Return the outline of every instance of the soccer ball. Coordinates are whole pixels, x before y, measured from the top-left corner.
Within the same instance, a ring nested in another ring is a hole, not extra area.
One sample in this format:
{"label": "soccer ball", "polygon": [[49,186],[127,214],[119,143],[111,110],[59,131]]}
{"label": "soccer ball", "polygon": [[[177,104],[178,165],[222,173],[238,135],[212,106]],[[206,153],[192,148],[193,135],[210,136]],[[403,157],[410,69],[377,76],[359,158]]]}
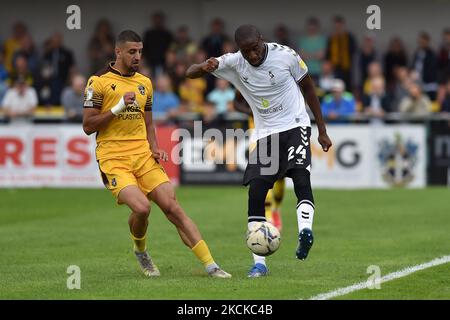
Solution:
{"label": "soccer ball", "polygon": [[272,224],[268,222],[256,222],[252,228],[247,231],[247,238],[246,240],[248,248],[255,254],[261,256],[268,256],[272,254],[279,248],[281,239],[280,233],[278,229]]}

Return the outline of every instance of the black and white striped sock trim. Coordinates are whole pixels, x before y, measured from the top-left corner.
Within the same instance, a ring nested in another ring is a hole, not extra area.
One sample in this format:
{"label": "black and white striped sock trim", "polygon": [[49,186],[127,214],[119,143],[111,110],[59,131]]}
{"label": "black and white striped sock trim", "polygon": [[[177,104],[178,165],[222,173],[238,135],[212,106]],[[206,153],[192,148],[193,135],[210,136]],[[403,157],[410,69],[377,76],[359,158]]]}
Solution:
{"label": "black and white striped sock trim", "polygon": [[263,222],[267,221],[265,216],[248,216],[248,222],[252,222],[265,221]]}
{"label": "black and white striped sock trim", "polygon": [[309,200],[303,200],[299,202],[296,207],[298,209],[301,204],[304,203],[311,205],[315,211],[315,207],[314,203]]}

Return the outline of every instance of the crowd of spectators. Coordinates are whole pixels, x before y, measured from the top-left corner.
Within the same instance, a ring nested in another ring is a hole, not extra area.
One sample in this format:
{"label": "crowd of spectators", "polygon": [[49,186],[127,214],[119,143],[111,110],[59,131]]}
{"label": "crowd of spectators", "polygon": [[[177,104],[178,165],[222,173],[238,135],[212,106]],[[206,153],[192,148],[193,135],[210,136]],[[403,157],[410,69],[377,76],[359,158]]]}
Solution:
{"label": "crowd of spectators", "polygon": [[[302,35],[297,39],[291,36],[292,30],[282,24],[276,25],[272,35],[265,36],[266,41],[272,41],[289,46],[298,51],[308,66],[310,75],[315,79],[324,115],[331,121],[342,121],[358,114],[377,119],[391,113],[414,114],[425,116],[434,112],[450,112],[450,28],[444,29],[441,35],[420,32],[417,37],[417,45],[414,51],[408,53],[401,37],[393,36],[385,52],[380,52],[375,32],[366,34],[358,40],[347,27],[343,16],[334,16],[330,34],[325,33],[321,21],[313,16],[300,29]],[[230,111],[234,111],[233,104],[235,90],[227,81],[217,79],[210,75],[199,79],[186,79],[185,72],[189,64],[202,62],[211,56],[215,57],[237,50],[232,37],[226,31],[225,22],[217,17],[210,22],[210,30],[199,43],[191,39],[189,26],[181,25],[173,31],[166,26],[165,15],[159,12],[151,16],[151,26],[142,33],[144,44],[142,73],[150,77],[154,84],[154,120],[160,122],[171,122],[187,114],[194,114],[205,119],[222,119]],[[67,120],[78,122],[82,119],[83,92],[88,74],[80,74],[71,47],[65,45],[62,34],[54,33],[40,46],[36,45],[31,32],[23,22],[16,22],[13,27],[10,36],[0,42],[0,101],[2,113],[13,121],[30,119],[37,106],[63,106]],[[90,63],[89,74],[94,74],[114,58],[114,40],[116,31],[109,20],[103,19],[98,22],[91,38],[86,41],[86,57]],[[434,48],[431,36],[440,44]]]}

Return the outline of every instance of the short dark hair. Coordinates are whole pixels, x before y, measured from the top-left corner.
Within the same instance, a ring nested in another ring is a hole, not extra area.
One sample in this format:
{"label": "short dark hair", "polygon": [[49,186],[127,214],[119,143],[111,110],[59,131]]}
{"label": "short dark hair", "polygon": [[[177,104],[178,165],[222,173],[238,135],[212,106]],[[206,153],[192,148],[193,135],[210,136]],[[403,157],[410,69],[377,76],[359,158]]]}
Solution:
{"label": "short dark hair", "polygon": [[309,25],[320,26],[320,22],[318,18],[313,16],[307,19],[307,24]]}
{"label": "short dark hair", "polygon": [[261,35],[259,31],[254,25],[246,24],[245,25],[241,25],[235,32],[235,42],[237,43],[241,43],[247,40],[257,40]]}
{"label": "short dark hair", "polygon": [[123,44],[126,42],[142,42],[142,40],[140,36],[135,32],[131,30],[124,30],[117,36],[116,41],[116,46],[119,45]]}
{"label": "short dark hair", "polygon": [[345,18],[343,16],[339,15],[335,15],[333,18],[333,21],[336,23],[343,23],[341,24],[345,23]]}
{"label": "short dark hair", "polygon": [[425,31],[421,31],[419,35],[419,37],[427,41],[430,41],[431,39],[430,34]]}

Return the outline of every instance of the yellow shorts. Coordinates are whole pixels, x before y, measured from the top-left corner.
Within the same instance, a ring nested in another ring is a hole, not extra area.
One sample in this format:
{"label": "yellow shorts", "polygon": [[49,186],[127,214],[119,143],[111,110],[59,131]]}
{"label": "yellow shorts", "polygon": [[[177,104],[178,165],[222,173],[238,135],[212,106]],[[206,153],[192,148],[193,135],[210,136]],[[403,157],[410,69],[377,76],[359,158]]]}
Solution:
{"label": "yellow shorts", "polygon": [[170,181],[163,167],[151,156],[150,152],[140,154],[117,157],[109,159],[102,159],[98,161],[101,176],[106,188],[109,189],[118,201],[119,192],[125,187],[131,185],[137,185],[146,196],[155,188],[162,183]]}

